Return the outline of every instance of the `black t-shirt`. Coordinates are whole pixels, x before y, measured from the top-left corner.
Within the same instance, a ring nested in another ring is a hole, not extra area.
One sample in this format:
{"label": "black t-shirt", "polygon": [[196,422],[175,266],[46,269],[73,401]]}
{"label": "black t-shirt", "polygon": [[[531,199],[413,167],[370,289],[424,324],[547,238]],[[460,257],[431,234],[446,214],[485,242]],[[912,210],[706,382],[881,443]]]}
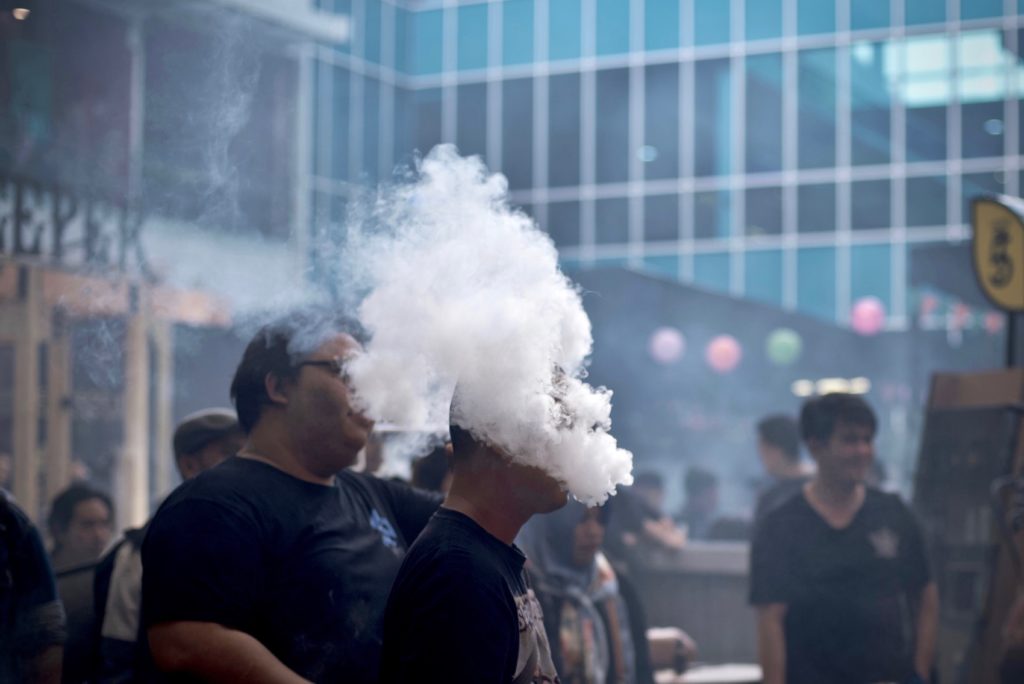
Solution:
{"label": "black t-shirt", "polygon": [[757,499],[754,514],[754,520],[755,524],[759,523],[767,514],[788,500],[802,491],[802,486],[808,482],[809,477],[796,477],[775,480],[761,492]]}
{"label": "black t-shirt", "polygon": [[48,647],[65,643],[66,629],[63,610],[58,600],[53,571],[37,531],[22,511],[6,499],[5,493],[0,489],[0,682],[23,681],[25,676],[23,671],[41,651]]}
{"label": "black t-shirt", "polygon": [[803,494],[792,497],[767,514],[756,529],[751,558],[751,604],[760,605],[779,603],[787,605],[785,625],[787,683],[794,684],[864,684],[868,682],[902,680],[913,673],[911,629],[913,621],[908,604],[931,579],[922,536],[914,518],[898,496],[868,488],[863,505],[846,528],[835,530],[812,508]]}
{"label": "black t-shirt", "polygon": [[406,684],[419,681],[442,681],[452,684],[535,684],[557,682],[539,605],[523,574],[524,555],[517,547],[506,545],[461,513],[440,508],[413,545],[403,563],[387,606],[384,624],[384,648],[381,671],[381,684]]}
{"label": "black t-shirt", "polygon": [[246,458],[232,458],[179,487],[160,508],[152,522],[142,548],[143,572],[143,621],[146,627],[168,621],[201,621],[218,623],[254,636],[288,667],[312,681],[376,682],[379,661],[383,612],[391,585],[407,549],[439,504],[439,497],[398,484],[351,472],[341,473],[332,487],[302,481],[266,464]]}

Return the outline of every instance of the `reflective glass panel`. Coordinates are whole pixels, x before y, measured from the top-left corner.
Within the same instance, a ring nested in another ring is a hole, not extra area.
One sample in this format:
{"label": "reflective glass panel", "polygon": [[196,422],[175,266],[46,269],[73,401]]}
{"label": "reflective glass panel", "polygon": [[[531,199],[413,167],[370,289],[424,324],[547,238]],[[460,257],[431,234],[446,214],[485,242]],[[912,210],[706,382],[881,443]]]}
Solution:
{"label": "reflective glass panel", "polygon": [[855,302],[860,298],[870,296],[875,297],[882,301],[888,313],[892,309],[891,295],[892,276],[891,247],[887,243],[877,245],[854,245],[851,249],[851,300]]}
{"label": "reflective glass panel", "polygon": [[944,226],[947,222],[947,181],[945,176],[927,176],[923,177],[906,177],[906,222],[908,226],[916,227],[925,226]]}
{"label": "reflective glass panel", "polygon": [[598,55],[621,54],[629,51],[630,21],[630,3],[619,0],[596,0],[596,47]]}
{"label": "reflective glass panel", "polygon": [[488,59],[487,41],[488,27],[488,6],[484,4],[458,6],[458,44],[457,61],[458,69],[465,70],[486,68]]}
{"label": "reflective glass panel", "polygon": [[532,187],[533,135],[533,79],[526,78],[505,81],[503,85],[502,102],[502,171],[509,180],[509,187],[514,190]]}
{"label": "reflective glass panel", "polygon": [[645,27],[645,49],[650,50],[669,49],[678,47],[680,43],[680,0],[646,0],[644,9]]}
{"label": "reflective glass panel", "polygon": [[799,186],[797,194],[797,232],[821,232],[834,231],[836,223],[836,191],[834,183],[822,183],[820,184],[808,184]]}
{"label": "reflective glass panel", "polygon": [[783,295],[783,260],[781,250],[771,250],[752,250],[747,252],[745,256],[744,286],[745,290],[745,297],[781,306]]}
{"label": "reflective glass panel", "polygon": [[614,69],[597,72],[596,79],[597,110],[600,114],[596,122],[596,179],[598,183],[621,182],[628,180],[629,160],[629,69]]}
{"label": "reflective glass panel", "polygon": [[850,30],[858,30],[882,28],[887,27],[890,21],[890,5],[889,0],[854,0],[849,3],[850,11]]}
{"label": "reflective glass panel", "polygon": [[892,67],[891,51],[882,43],[861,42],[853,45],[850,54],[851,82],[851,159],[853,164],[882,164],[890,160],[890,122],[891,110],[889,77]]}
{"label": "reflective glass panel", "polygon": [[421,154],[425,155],[436,145],[441,142],[442,104],[441,91],[438,87],[414,91],[415,113],[415,140],[416,148]]}
{"label": "reflective glass panel", "polygon": [[725,293],[729,292],[730,280],[730,254],[722,252],[714,253],[700,253],[694,255],[694,284],[711,290]]}
{"label": "reflective glass panel", "polygon": [[766,235],[776,235],[782,233],[782,192],[780,187],[766,187],[764,188],[750,188],[746,190],[745,201],[746,236]]}
{"label": "reflective glass panel", "polygon": [[696,45],[704,45],[726,43],[730,41],[730,3],[719,0],[693,0],[694,18],[694,33]]}
{"label": "reflective glass panel", "polygon": [[836,266],[835,249],[831,247],[810,247],[797,249],[797,309],[801,312],[831,321],[836,320]]}
{"label": "reflective glass panel", "polygon": [[905,4],[905,23],[909,25],[935,23],[943,22],[946,18],[946,11],[945,2],[933,0],[904,0]]}
{"label": "reflective glass panel", "polygon": [[677,193],[659,195],[652,195],[644,198],[644,240],[648,242],[663,241],[676,241],[679,236],[679,202]]}
{"label": "reflective glass panel", "polygon": [[548,184],[553,187],[578,185],[580,178],[580,77],[578,73],[552,75],[549,82],[549,132]]}
{"label": "reflective glass panel", "polygon": [[780,37],[782,33],[782,0],[757,0],[745,2],[745,36],[747,40],[771,39]]}
{"label": "reflective glass panel", "polygon": [[533,0],[507,0],[502,4],[503,18],[502,41],[503,64],[507,65],[524,64],[532,63],[534,50],[534,5]]}
{"label": "reflective glass panel", "polygon": [[645,82],[645,122],[643,147],[636,152],[643,162],[645,179],[676,178],[679,174],[678,152],[681,121],[679,114],[679,72],[678,65],[673,63],[646,67]]}
{"label": "reflective glass panel", "polygon": [[409,66],[410,73],[417,75],[426,75],[440,73],[442,69],[443,23],[443,10],[426,10],[412,13],[412,49]]}
{"label": "reflective glass panel", "polygon": [[730,72],[728,59],[698,61],[695,66],[695,102],[700,104],[694,110],[695,142],[695,175],[702,176],[728,174],[731,170],[730,160],[732,140],[731,121]]}
{"label": "reflective glass panel", "polygon": [[563,202],[554,202],[548,205],[547,229],[556,246],[560,247],[567,246],[577,246],[580,242],[580,206],[578,201],[565,201]]}
{"label": "reflective glass panel", "polygon": [[694,237],[698,239],[715,238],[725,238],[731,234],[731,209],[730,194],[728,190],[715,190],[694,193]]}
{"label": "reflective glass panel", "polygon": [[798,59],[798,161],[801,168],[831,167],[835,165],[836,141],[836,55],[833,49],[800,51]]}
{"label": "reflective glass panel", "polygon": [[595,243],[600,244],[612,244],[627,243],[629,234],[629,220],[628,203],[625,198],[609,198],[595,200]]}
{"label": "reflective glass panel", "polygon": [[803,35],[835,32],[836,22],[836,13],[835,0],[797,0],[797,33]]}
{"label": "reflective glass panel", "polygon": [[484,155],[486,151],[487,111],[487,83],[470,83],[458,86],[457,91],[457,108],[456,143],[462,155]]}
{"label": "reflective glass panel", "polygon": [[782,110],[783,72],[781,54],[768,54],[746,58],[746,149],[745,154],[746,171],[755,173],[780,170],[782,166],[783,132],[782,127]]}
{"label": "reflective glass panel", "polygon": [[851,229],[866,229],[887,228],[891,225],[890,208],[890,180],[867,180],[865,181],[855,181],[851,183]]}
{"label": "reflective glass panel", "polygon": [[581,0],[560,0],[548,3],[549,13],[549,59],[553,60],[572,59],[578,58],[581,53]]}

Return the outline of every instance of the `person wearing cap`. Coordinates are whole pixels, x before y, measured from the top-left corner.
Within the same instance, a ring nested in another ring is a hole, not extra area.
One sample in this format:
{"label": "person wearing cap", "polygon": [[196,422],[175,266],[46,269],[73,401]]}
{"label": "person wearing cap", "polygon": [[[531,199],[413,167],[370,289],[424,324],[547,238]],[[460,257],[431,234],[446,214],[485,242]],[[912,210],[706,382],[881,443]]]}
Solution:
{"label": "person wearing cap", "polygon": [[[109,551],[101,562],[94,579],[94,593],[97,613],[101,621],[100,629],[99,682],[126,682],[134,680],[138,651],[142,581],[141,545],[149,523],[145,527],[127,530],[122,541]],[[173,435],[173,447],[176,466],[182,480],[187,481],[227,460],[240,450],[244,442],[244,437],[234,410],[212,407],[190,414],[179,423]]]}

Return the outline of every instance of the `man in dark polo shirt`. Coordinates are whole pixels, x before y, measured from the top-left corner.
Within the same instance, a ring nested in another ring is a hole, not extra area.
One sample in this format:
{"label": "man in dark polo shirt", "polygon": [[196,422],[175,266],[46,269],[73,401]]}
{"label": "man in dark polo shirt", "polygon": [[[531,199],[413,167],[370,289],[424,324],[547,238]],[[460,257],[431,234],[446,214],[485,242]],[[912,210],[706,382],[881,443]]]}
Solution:
{"label": "man in dark polo shirt", "polygon": [[831,394],[807,401],[801,413],[801,434],[819,469],[800,492],[766,513],[756,529],[751,558],[751,603],[757,607],[760,658],[766,684],[867,684],[879,682],[925,682],[931,670],[937,625],[938,593],[930,575],[921,532],[914,518],[898,496],[869,488],[864,483],[874,457],[875,415],[860,396]]}
{"label": "man in dark polo shirt", "polygon": [[377,682],[384,605],[405,552],[437,507],[439,498],[400,484],[349,471],[372,428],[372,422],[355,410],[344,370],[348,359],[362,349],[345,322],[295,314],[258,332],[247,347],[230,390],[247,442],[237,456],[181,485],[166,501],[153,519],[143,546],[143,618],[154,663],[170,680],[232,682]]}

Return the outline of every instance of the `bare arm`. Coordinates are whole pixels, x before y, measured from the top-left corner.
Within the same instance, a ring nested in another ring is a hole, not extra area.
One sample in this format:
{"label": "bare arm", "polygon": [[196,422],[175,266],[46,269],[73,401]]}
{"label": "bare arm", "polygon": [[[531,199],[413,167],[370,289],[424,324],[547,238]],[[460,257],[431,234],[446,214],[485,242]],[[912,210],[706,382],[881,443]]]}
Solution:
{"label": "bare arm", "polygon": [[158,668],[165,671],[187,673],[200,676],[205,681],[226,683],[241,682],[267,684],[299,684],[308,682],[283,664],[262,644],[249,634],[214,623],[181,621],[157,624],[149,628],[148,635],[153,658]]}
{"label": "bare arm", "polygon": [[921,678],[928,681],[933,662],[938,624],[939,604],[939,597],[936,582],[931,582],[922,589],[919,602],[916,625],[915,669]]}
{"label": "bare arm", "polygon": [[784,684],[786,677],[785,644],[784,621],[787,609],[786,604],[770,604],[757,607],[758,617],[758,644],[759,658],[763,673],[762,684]]}
{"label": "bare arm", "polygon": [[29,669],[27,681],[33,684],[60,684],[62,673],[63,646],[59,645],[52,645],[44,648],[32,657],[28,665]]}

